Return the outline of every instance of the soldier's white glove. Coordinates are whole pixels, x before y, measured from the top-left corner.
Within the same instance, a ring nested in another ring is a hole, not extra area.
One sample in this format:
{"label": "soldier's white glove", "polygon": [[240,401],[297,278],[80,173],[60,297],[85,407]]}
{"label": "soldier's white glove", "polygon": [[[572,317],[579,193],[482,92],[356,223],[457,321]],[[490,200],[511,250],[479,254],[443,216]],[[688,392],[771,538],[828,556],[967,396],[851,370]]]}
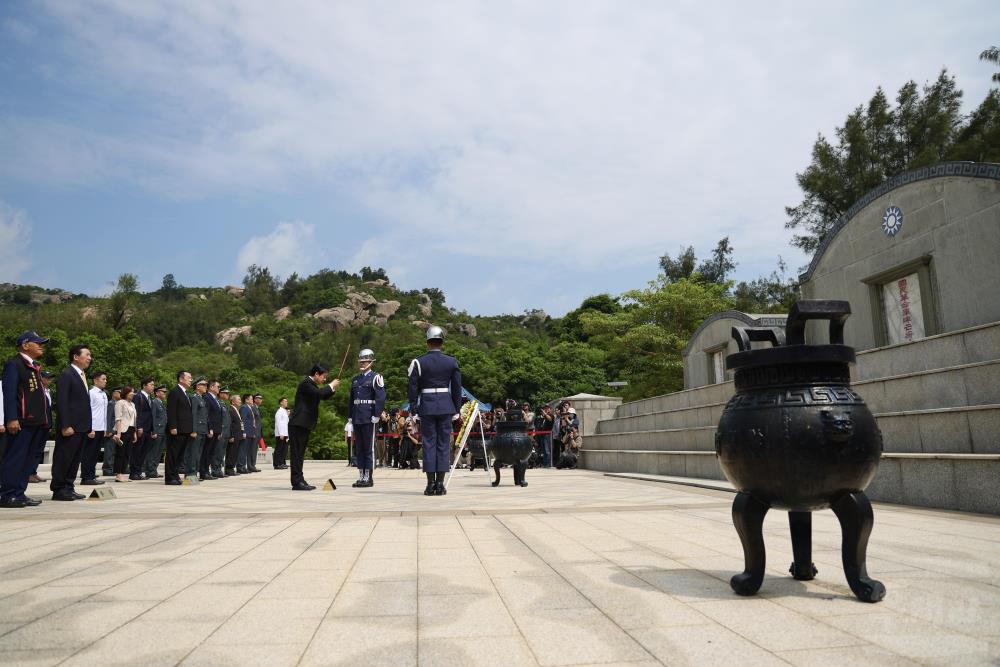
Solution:
{"label": "soldier's white glove", "polygon": [[380,418],[376,416],[373,416],[371,419],[371,423],[373,424],[377,424],[380,420]]}
{"label": "soldier's white glove", "polygon": [[460,413],[456,413],[451,420],[456,421],[462,418]]}

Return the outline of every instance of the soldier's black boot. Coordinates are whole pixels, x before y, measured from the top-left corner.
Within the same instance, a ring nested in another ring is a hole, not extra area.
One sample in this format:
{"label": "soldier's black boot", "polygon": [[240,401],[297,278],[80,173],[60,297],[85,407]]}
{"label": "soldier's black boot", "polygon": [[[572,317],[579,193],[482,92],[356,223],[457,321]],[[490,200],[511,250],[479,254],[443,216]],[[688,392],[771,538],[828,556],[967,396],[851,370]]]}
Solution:
{"label": "soldier's black boot", "polygon": [[426,496],[434,495],[435,487],[435,477],[434,473],[428,472],[426,473],[427,481],[427,485],[425,489],[424,494]]}
{"label": "soldier's black boot", "polygon": [[445,472],[436,472],[436,479],[434,491],[434,495],[446,495],[447,491],[444,485]]}
{"label": "soldier's black boot", "polygon": [[367,470],[365,483],[365,487],[374,487],[373,474],[374,470],[372,469]]}

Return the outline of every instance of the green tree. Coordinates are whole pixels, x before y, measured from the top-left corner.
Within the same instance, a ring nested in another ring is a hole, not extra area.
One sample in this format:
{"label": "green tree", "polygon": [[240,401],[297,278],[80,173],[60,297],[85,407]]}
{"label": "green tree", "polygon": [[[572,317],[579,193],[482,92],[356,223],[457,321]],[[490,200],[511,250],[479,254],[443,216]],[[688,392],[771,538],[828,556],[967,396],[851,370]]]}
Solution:
{"label": "green tree", "polygon": [[689,246],[680,250],[676,258],[670,257],[668,253],[660,257],[659,264],[666,278],[670,282],[676,282],[683,279],[689,278],[695,269],[696,263],[696,259],[693,246]]}
{"label": "green tree", "polygon": [[[995,66],[1000,67],[1000,49],[996,46],[992,46],[980,53],[979,58],[982,61],[991,63]],[[993,73],[991,80],[1000,84],[1000,71]]]}
{"label": "green tree", "polygon": [[786,276],[786,264],[779,256],[779,268],[768,276],[758,278],[748,282],[739,282],[733,290],[733,309],[747,313],[787,313],[791,306],[799,297],[799,287],[797,281]]}
{"label": "green tree", "polygon": [[247,267],[247,272],[243,279],[244,290],[244,301],[250,313],[272,313],[278,302],[278,294],[281,283],[277,277],[272,275],[269,268],[265,266],[254,265]]}
{"label": "green tree", "polygon": [[138,290],[138,279],[134,274],[124,273],[119,276],[109,301],[109,322],[114,329],[120,329],[129,318]]}
{"label": "green tree", "polygon": [[962,132],[963,122],[960,112],[962,93],[956,86],[955,79],[943,70],[935,81],[920,88],[913,80],[900,87],[895,109],[891,109],[884,92],[879,88],[866,106],[858,106],[836,130],[835,145],[820,134],[813,146],[810,164],[795,177],[804,195],[801,203],[786,208],[786,228],[804,231],[793,237],[792,244],[810,253],[816,250],[832,226],[854,202],[885,179],[906,170],[939,162],[954,156],[953,145]]}
{"label": "green tree", "polygon": [[644,290],[633,290],[622,294],[623,309],[614,315],[590,312],[582,316],[584,329],[599,346],[608,350],[610,369],[630,383],[623,394],[627,400],[679,390],[683,385],[681,351],[696,328],[711,314],[731,307],[725,293],[730,284],[707,283],[684,278],[674,283],[662,274]]}
{"label": "green tree", "polygon": [[172,301],[177,300],[183,297],[183,292],[177,282],[174,275],[171,272],[163,276],[161,287],[159,291],[160,298],[166,301]]}
{"label": "green tree", "polygon": [[980,162],[1000,162],[1000,90],[993,88],[980,106],[970,115],[966,124],[959,132],[949,153],[949,159],[958,160],[970,160]]}
{"label": "green tree", "polygon": [[734,252],[727,235],[718,242],[709,259],[705,260],[699,265],[698,270],[704,280],[711,283],[725,284],[728,274],[735,270],[736,264],[732,257]]}

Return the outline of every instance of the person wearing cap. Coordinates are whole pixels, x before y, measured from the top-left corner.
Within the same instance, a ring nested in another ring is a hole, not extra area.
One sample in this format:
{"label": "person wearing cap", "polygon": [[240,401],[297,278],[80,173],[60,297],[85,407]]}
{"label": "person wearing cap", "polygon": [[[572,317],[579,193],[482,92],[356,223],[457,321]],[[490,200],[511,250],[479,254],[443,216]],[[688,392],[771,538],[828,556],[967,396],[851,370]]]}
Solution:
{"label": "person wearing cap", "polygon": [[208,435],[208,409],[204,397],[207,391],[208,381],[204,378],[198,378],[195,384],[195,392],[191,397],[192,416],[195,435],[188,444],[185,457],[185,470],[186,476],[196,476],[203,481],[207,480],[206,476],[200,474],[200,468],[202,453]]}
{"label": "person wearing cap", "polygon": [[385,383],[382,375],[373,371],[372,366],[375,360],[375,352],[370,349],[362,349],[358,356],[359,373],[352,380],[348,404],[355,437],[357,462],[359,476],[352,486],[356,488],[373,487],[373,475],[375,467],[376,430],[386,399]]}
{"label": "person wearing cap", "polygon": [[419,416],[424,460],[424,469],[427,479],[424,495],[446,495],[444,484],[445,475],[450,468],[450,454],[452,422],[460,418],[462,394],[462,379],[457,359],[443,353],[444,333],[442,327],[432,326],[427,329],[426,336],[428,352],[420,357],[412,360],[408,370],[408,396],[412,410]]}
{"label": "person wearing cap", "polygon": [[151,401],[153,417],[153,428],[150,437],[150,444],[144,465],[144,471],[147,479],[155,479],[161,477],[158,471],[158,466],[163,454],[166,444],[166,430],[167,414],[165,404],[167,389],[167,385],[157,385],[154,389],[154,395]]}
{"label": "person wearing cap", "polygon": [[108,402],[108,411],[105,432],[105,438],[103,444],[102,472],[103,476],[113,476],[115,452],[116,446],[114,439],[115,415],[115,410],[117,402],[121,400],[122,386],[112,387],[111,396]]}
{"label": "person wearing cap", "polygon": [[225,453],[225,464],[224,477],[229,477],[241,474],[237,469],[240,451],[245,435],[240,409],[242,402],[241,396],[237,393],[233,393],[230,399],[228,409],[230,420],[230,431]]}
{"label": "person wearing cap", "polygon": [[[214,478],[225,478],[224,468],[226,453],[231,431],[231,418],[228,387],[219,387],[218,383],[214,383],[214,395],[219,407],[219,425],[214,448],[210,461],[210,473]],[[213,394],[213,385],[210,385],[209,392]]]}
{"label": "person wearing cap", "polygon": [[308,446],[309,437],[318,420],[320,401],[330,399],[341,382],[337,378],[327,383],[327,370],[322,364],[315,364],[299,384],[296,390],[293,409],[289,422],[289,435],[292,490],[309,491],[316,488],[305,481],[303,473],[304,454]]}
{"label": "person wearing cap", "polygon": [[[53,424],[53,415],[52,410],[53,400],[50,389],[50,385],[54,375],[49,371],[43,369],[40,374],[41,380],[47,403],[47,418],[49,423]],[[38,466],[43,462],[45,441],[42,441],[38,449],[32,456],[34,463],[29,478],[29,484],[34,483],[42,483],[48,480],[39,476],[38,471]]]}
{"label": "person wearing cap", "polygon": [[2,375],[5,427],[8,437],[7,448],[0,466],[0,508],[20,508],[39,505],[41,501],[29,498],[25,494],[33,462],[30,455],[37,450],[39,440],[43,445],[50,426],[47,403],[41,381],[41,365],[37,360],[44,354],[44,345],[49,341],[33,331],[26,331],[16,338],[17,353],[5,362]]}
{"label": "person wearing cap", "polygon": [[69,365],[58,376],[56,396],[57,413],[56,436],[52,459],[50,488],[53,500],[68,501],[82,499],[84,495],[76,493],[74,485],[80,463],[84,444],[92,430],[92,417],[88,381],[85,373],[93,360],[88,346],[79,344],[71,347],[68,354]]}
{"label": "person wearing cap", "polygon": [[283,397],[279,399],[279,405],[274,417],[274,422],[275,444],[273,458],[273,467],[277,470],[288,469],[286,461],[288,446],[288,422],[290,413],[287,408],[288,403],[286,398]]}
{"label": "person wearing cap", "polygon": [[195,438],[194,425],[191,399],[187,391],[192,382],[192,377],[190,372],[182,370],[177,373],[177,385],[171,389],[167,396],[167,420],[168,440],[165,461],[164,485],[183,485],[178,473],[184,467],[184,459],[188,443]]}

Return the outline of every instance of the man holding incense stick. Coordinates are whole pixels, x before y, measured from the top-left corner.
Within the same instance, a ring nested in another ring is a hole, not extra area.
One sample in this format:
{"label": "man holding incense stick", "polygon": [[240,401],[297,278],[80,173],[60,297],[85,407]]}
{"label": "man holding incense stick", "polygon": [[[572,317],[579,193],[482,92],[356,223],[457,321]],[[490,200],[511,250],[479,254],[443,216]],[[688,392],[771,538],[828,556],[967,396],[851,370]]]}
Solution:
{"label": "man holding incense stick", "polygon": [[315,428],[318,418],[320,401],[331,398],[340,383],[339,378],[327,383],[327,369],[319,363],[312,367],[308,376],[303,379],[297,387],[292,414],[289,420],[289,437],[292,489],[299,491],[310,491],[316,488],[304,480],[303,469],[304,457],[311,431]]}

